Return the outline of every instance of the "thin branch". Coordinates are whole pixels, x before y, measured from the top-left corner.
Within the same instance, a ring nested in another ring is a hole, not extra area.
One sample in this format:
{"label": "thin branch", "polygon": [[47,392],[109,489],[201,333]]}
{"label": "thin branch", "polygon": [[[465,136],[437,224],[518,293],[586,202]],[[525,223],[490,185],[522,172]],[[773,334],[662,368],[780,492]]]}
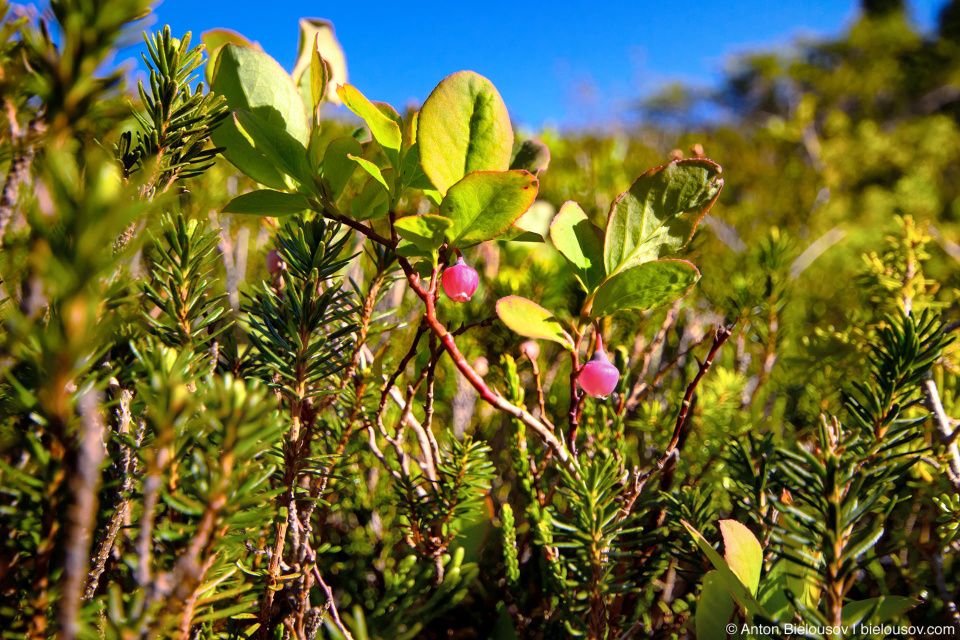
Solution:
{"label": "thin branch", "polygon": [[325,198],[321,200],[310,199],[315,210],[321,212],[324,217],[341,223],[361,233],[379,244],[392,250],[397,248],[397,243],[380,235],[370,227],[342,214],[336,209],[335,205]]}
{"label": "thin branch", "polygon": [[[83,599],[89,600],[95,594],[99,579],[105,569],[107,559],[112,550],[117,535],[128,513],[130,497],[130,493],[133,488],[135,479],[136,457],[130,447],[121,442],[120,446],[122,453],[122,482],[118,492],[119,503],[116,507],[99,546],[95,559],[94,569],[90,573]],[[131,418],[129,407],[133,396],[133,391],[122,389],[113,377],[110,382],[111,388],[119,390],[119,402],[116,410],[117,424],[117,431],[122,434],[128,434]],[[138,433],[135,444],[140,445],[142,433]]]}
{"label": "thin branch", "polygon": [[947,476],[954,487],[960,490],[960,451],[949,418],[946,414],[942,404],[936,384],[932,377],[928,374],[923,381],[924,396],[923,401],[925,407],[929,410],[940,433],[940,438],[947,448],[950,458],[947,470]]}
{"label": "thin branch", "polygon": [[722,346],[732,334],[735,325],[715,329],[711,348],[706,358],[703,362],[698,361],[698,371],[695,377],[687,386],[675,424],[672,437],[663,454],[657,459],[656,464],[642,475],[642,480],[645,481],[656,472],[663,470],[673,457],[678,454],[678,445],[688,412],[692,402],[692,398],[701,380],[711,367],[716,356]]}
{"label": "thin branch", "polygon": [[540,411],[540,419],[552,429],[555,430],[555,426],[548,420],[545,402],[545,396],[541,378],[541,374],[536,359],[531,357],[525,351],[523,355],[527,357],[531,365],[536,387],[538,398],[538,404]]}
{"label": "thin branch", "polygon": [[341,619],[334,599],[332,590],[323,579],[315,563],[312,570],[317,581],[327,598],[327,605],[330,611],[334,624],[346,640],[353,640],[353,637],[349,631],[344,625]]}
{"label": "thin branch", "polygon": [[92,539],[93,522],[97,511],[97,490],[100,483],[100,466],[105,456],[103,439],[104,427],[100,414],[98,392],[88,391],[81,396],[79,403],[81,430],[76,474],[73,482],[74,500],[70,510],[71,526],[64,567],[64,579],[60,612],[61,638],[72,640],[76,637],[80,628],[79,616]]}
{"label": "thin branch", "polygon": [[433,352],[436,347],[435,342],[435,336],[431,336],[431,358],[428,366],[425,417],[422,427],[427,436],[433,455],[434,460],[439,462],[440,458],[439,446],[436,438],[432,430],[432,425],[434,413],[434,395],[436,367],[440,357],[433,357]]}
{"label": "thin branch", "polygon": [[579,329],[575,327],[574,346],[571,352],[571,371],[569,379],[569,386],[570,402],[568,414],[569,433],[568,442],[571,450],[575,455],[577,450],[576,443],[579,423],[578,418],[579,408],[579,404],[582,398],[578,385],[578,379],[581,372],[581,368],[579,354],[583,336]]}
{"label": "thin branch", "polygon": [[932,564],[934,568],[937,589],[955,625],[960,625],[960,611],[955,601],[951,595],[946,585],[943,567],[943,554],[938,551],[932,555]]}
{"label": "thin branch", "polygon": [[[436,309],[435,289],[437,272],[435,268],[429,289],[424,291],[419,276],[405,257],[397,256],[398,261],[412,289],[425,304],[426,308],[425,318],[429,327],[436,335],[453,360],[455,365],[477,392],[482,399],[499,410],[520,420],[536,432],[549,447],[553,449],[559,460],[575,475],[579,475],[578,466],[574,458],[568,453],[567,449],[546,425],[523,408],[515,406],[489,387],[478,373],[469,364],[457,348],[454,337],[437,318]],[[395,248],[391,242],[364,225],[351,220],[338,212],[330,203],[323,202],[325,216],[339,220],[378,243],[389,248]]]}
{"label": "thin branch", "polygon": [[19,197],[20,186],[29,180],[35,150],[34,141],[41,137],[45,131],[45,124],[38,118],[31,121],[24,132],[17,124],[15,109],[12,102],[6,102],[7,115],[10,122],[11,143],[13,154],[0,194],[0,243],[13,217]]}
{"label": "thin branch", "polygon": [[653,381],[648,384],[646,380],[653,355],[657,350],[661,348],[671,327],[675,325],[679,311],[679,301],[668,311],[663,323],[644,353],[642,366],[637,375],[637,382],[626,396],[621,399],[621,404],[617,411],[619,415],[629,415],[633,413],[650,390],[656,387],[662,379],[680,360],[702,343],[706,336],[684,352],[680,354],[666,366],[662,366],[655,376]]}

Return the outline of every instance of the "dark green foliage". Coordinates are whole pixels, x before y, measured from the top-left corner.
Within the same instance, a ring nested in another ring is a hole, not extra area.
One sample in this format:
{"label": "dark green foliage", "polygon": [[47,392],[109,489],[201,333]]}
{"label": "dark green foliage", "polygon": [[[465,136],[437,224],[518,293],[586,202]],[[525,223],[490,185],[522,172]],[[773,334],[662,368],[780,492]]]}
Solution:
{"label": "dark green foliage", "polygon": [[960,41],[960,4],[954,0],[950,0],[944,4],[940,11],[938,18],[938,30],[941,38],[951,41],[955,43]]}
{"label": "dark green foliage", "polygon": [[903,0],[863,0],[862,5],[864,12],[871,17],[883,17],[889,14],[897,12],[902,12],[904,8],[904,4]]}
{"label": "dark green foliage", "polygon": [[228,323],[218,322],[224,314],[225,295],[210,295],[213,284],[209,278],[218,257],[214,250],[219,240],[216,232],[204,228],[195,221],[186,222],[181,214],[174,220],[166,220],[161,224],[162,240],[153,238],[156,255],[151,265],[151,271],[155,284],[147,282],[143,284],[143,297],[162,311],[156,319],[147,312],[143,317],[151,332],[166,346],[193,349],[198,355],[209,350],[209,345],[221,332],[231,327]]}
{"label": "dark green foliage", "polygon": [[923,418],[908,419],[905,414],[911,407],[920,403],[919,388],[922,380],[953,338],[943,333],[940,319],[933,313],[926,311],[916,317],[887,318],[885,323],[877,331],[877,342],[872,347],[868,363],[869,380],[851,382],[853,389],[845,398],[845,407],[852,420],[852,426],[863,431],[862,441],[878,443],[883,440],[883,448],[869,450],[873,455],[910,442],[910,434],[917,435],[916,426]]}
{"label": "dark green foliage", "polygon": [[342,283],[330,281],[348,262],[340,256],[349,237],[341,233],[340,227],[318,219],[308,222],[297,219],[283,228],[277,239],[277,251],[288,266],[283,278],[284,289],[277,290],[264,281],[260,290],[253,293],[246,307],[251,328],[250,339],[256,348],[259,375],[292,398],[301,399],[329,392],[330,388],[319,383],[335,374],[346,365],[347,354],[352,346],[351,335],[356,328],[351,321],[356,312],[351,293],[342,288]]}
{"label": "dark green foliage", "polygon": [[779,450],[778,485],[785,493],[774,504],[790,524],[773,534],[781,555],[819,574],[819,581],[825,592],[824,610],[804,611],[804,615],[815,616],[825,624],[837,624],[855,573],[879,556],[875,547],[885,535],[885,523],[900,501],[908,499],[912,493],[904,480],[909,469],[919,461],[924,449],[915,445],[927,416],[907,417],[907,411],[920,402],[919,384],[952,338],[944,335],[938,319],[927,311],[916,318],[908,316],[887,319],[886,325],[880,328],[869,357],[870,382],[853,381],[853,392],[847,396],[848,426],[835,419],[821,421],[812,451],[801,447]]}
{"label": "dark green foliage", "polygon": [[169,26],[151,37],[143,33],[150,58],[141,54],[149,72],[149,95],[145,89],[142,81],[138,82],[138,91],[147,115],[135,114],[143,130],[136,132],[136,142],[133,141],[133,133],[128,131],[121,136],[117,153],[127,175],[143,168],[145,162],[149,162],[153,177],[146,181],[147,189],[165,190],[172,182],[198,176],[211,166],[220,148],[207,148],[207,142],[213,129],[229,115],[225,100],[220,96],[204,92],[203,82],[199,82],[191,93],[190,84],[196,77],[194,73],[203,62],[201,45],[190,49],[191,34],[187,33],[182,39],[173,38]]}
{"label": "dark green foliage", "polygon": [[627,542],[636,523],[633,518],[623,518],[617,490],[621,474],[614,460],[588,461],[581,467],[581,477],[577,478],[563,472],[560,493],[564,496],[568,514],[550,514],[549,525],[553,533],[551,543],[559,550],[560,560],[565,569],[562,587],[565,623],[577,633],[583,633],[599,624],[595,619],[608,616],[605,603],[606,599],[625,590],[636,589],[631,576],[616,570],[620,560],[631,552]]}

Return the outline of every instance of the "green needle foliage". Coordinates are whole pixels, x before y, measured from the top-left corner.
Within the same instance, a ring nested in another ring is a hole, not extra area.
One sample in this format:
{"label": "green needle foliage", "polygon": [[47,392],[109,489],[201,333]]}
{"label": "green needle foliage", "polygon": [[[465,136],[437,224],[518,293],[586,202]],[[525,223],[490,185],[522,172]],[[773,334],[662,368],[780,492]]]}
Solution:
{"label": "green needle foliage", "polygon": [[161,311],[156,318],[148,312],[143,315],[149,331],[167,346],[194,350],[198,355],[209,351],[211,343],[219,333],[229,328],[229,323],[218,322],[224,314],[225,294],[211,295],[212,283],[209,279],[218,256],[214,250],[219,240],[215,232],[203,228],[195,221],[186,222],[181,214],[174,220],[166,220],[161,224],[162,240],[154,238],[153,242],[156,253],[151,265],[151,273],[155,284],[146,281],[143,286],[143,297]]}
{"label": "green needle foliage", "polygon": [[346,366],[346,358],[352,345],[351,335],[357,328],[350,322],[356,313],[351,293],[343,288],[342,283],[330,281],[348,262],[341,255],[348,236],[339,233],[339,227],[321,220],[315,220],[308,223],[287,224],[277,238],[278,253],[288,266],[283,278],[283,289],[278,291],[266,282],[252,296],[245,310],[251,327],[250,337],[255,348],[259,375],[272,383],[288,398],[298,401],[331,391],[322,382]]}
{"label": "green needle foliage", "polygon": [[[780,450],[781,487],[788,500],[779,500],[776,505],[790,523],[783,537],[775,535],[784,550],[783,556],[815,572],[824,591],[824,611],[803,611],[827,625],[842,624],[844,603],[858,571],[879,557],[875,549],[885,534],[885,523],[900,502],[909,499],[911,491],[904,481],[910,468],[918,463],[925,448],[915,442],[923,436],[919,428],[928,416],[909,417],[909,410],[920,403],[920,384],[952,338],[945,335],[934,315],[926,311],[916,318],[910,316],[888,317],[869,356],[869,382],[856,381],[845,403],[852,428],[846,428],[837,420],[822,419],[813,452],[801,448]],[[806,490],[792,495],[791,487],[802,487]],[[807,550],[798,554],[789,552],[790,548]]]}
{"label": "green needle foliage", "polygon": [[172,38],[169,26],[152,36],[143,33],[150,59],[141,54],[149,72],[149,94],[145,89],[142,81],[138,81],[138,92],[146,114],[134,112],[142,130],[136,133],[136,143],[131,132],[123,132],[116,152],[126,175],[142,169],[145,162],[150,162],[154,176],[147,181],[146,188],[163,191],[176,180],[198,176],[211,167],[216,156],[222,149],[208,148],[207,142],[212,132],[229,114],[225,99],[212,93],[205,93],[203,83],[199,81],[191,93],[190,83],[197,78],[193,73],[204,63],[202,46],[189,48],[191,36],[188,32],[183,39]]}

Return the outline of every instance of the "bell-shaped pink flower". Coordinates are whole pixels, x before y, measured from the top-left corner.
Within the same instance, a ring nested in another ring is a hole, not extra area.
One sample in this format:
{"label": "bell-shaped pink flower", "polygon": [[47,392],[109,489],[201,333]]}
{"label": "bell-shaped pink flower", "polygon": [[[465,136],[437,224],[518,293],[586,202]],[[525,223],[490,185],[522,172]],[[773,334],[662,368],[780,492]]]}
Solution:
{"label": "bell-shaped pink flower", "polygon": [[479,286],[479,276],[476,270],[465,264],[461,255],[455,264],[446,268],[442,274],[442,285],[447,296],[457,302],[468,302]]}
{"label": "bell-shaped pink flower", "polygon": [[581,368],[578,380],[580,386],[590,397],[605,397],[612,393],[618,383],[620,375],[619,370],[610,361],[603,349],[602,339],[598,336],[596,349],[591,360]]}
{"label": "bell-shaped pink flower", "polygon": [[278,251],[274,250],[270,250],[267,256],[266,263],[268,271],[272,276],[277,276],[286,266]]}

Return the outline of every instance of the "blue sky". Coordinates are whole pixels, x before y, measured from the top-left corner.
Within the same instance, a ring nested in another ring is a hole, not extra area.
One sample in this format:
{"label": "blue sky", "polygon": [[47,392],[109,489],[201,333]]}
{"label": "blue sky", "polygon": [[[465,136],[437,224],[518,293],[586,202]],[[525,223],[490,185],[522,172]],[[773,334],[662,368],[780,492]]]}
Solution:
{"label": "blue sky", "polygon": [[[236,0],[232,2],[193,0],[164,0],[156,8],[156,25],[170,24],[176,35],[189,30],[196,35],[211,28],[230,28],[257,42],[289,70],[295,62],[299,17],[319,17],[332,21],[347,57],[349,80],[371,99],[386,101],[401,109],[408,102],[422,102],[440,79],[455,71],[469,68],[490,78],[499,89],[513,117],[525,127],[575,127],[613,122],[627,117],[631,101],[675,80],[704,86],[716,82],[731,55],[789,45],[798,38],[837,35],[856,18],[859,2],[812,0],[747,0],[727,4],[684,1],[492,2],[480,3],[420,1],[414,2],[341,1],[328,3]],[[909,4],[912,18],[922,29],[932,29],[943,0],[915,0]]]}

